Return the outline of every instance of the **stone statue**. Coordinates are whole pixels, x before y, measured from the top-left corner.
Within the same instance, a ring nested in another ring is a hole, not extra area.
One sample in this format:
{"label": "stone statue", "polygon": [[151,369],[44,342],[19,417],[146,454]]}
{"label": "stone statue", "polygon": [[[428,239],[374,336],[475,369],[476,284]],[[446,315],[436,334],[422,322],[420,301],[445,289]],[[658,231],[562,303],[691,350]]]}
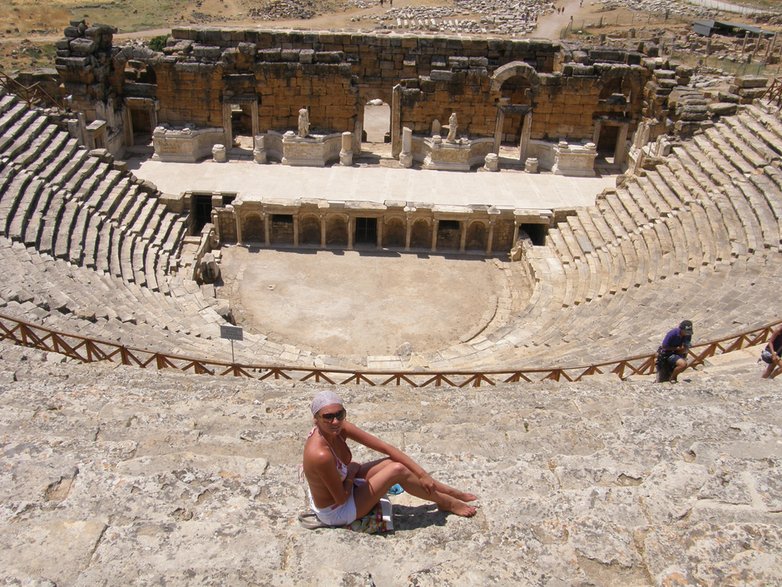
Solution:
{"label": "stone statue", "polygon": [[308,111],[306,107],[302,107],[298,113],[298,136],[302,138],[306,137],[309,134],[310,124]]}
{"label": "stone statue", "polygon": [[449,129],[447,137],[447,142],[456,142],[456,135],[458,126],[457,123],[457,116],[454,111],[449,118]]}

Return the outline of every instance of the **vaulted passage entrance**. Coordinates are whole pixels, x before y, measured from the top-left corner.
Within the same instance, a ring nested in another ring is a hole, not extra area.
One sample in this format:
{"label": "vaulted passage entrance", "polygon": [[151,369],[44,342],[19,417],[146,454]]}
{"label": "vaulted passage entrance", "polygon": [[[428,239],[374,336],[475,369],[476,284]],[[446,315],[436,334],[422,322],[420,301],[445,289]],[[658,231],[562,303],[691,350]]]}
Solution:
{"label": "vaulted passage entrance", "polygon": [[369,218],[357,217],[355,220],[355,226],[354,241],[355,245],[362,245],[377,246],[377,218]]}

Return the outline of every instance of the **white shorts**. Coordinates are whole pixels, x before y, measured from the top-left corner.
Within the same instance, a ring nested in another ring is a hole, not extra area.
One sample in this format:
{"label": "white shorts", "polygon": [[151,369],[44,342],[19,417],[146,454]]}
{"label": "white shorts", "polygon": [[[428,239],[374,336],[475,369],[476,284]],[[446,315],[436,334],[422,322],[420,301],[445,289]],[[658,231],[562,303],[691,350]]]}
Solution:
{"label": "white shorts", "polygon": [[346,502],[340,505],[334,505],[323,508],[318,508],[313,501],[311,493],[309,494],[310,506],[312,510],[320,521],[331,526],[341,526],[348,525],[357,519],[356,508],[353,492],[355,485],[363,482],[363,479],[355,479],[354,485],[351,489],[351,493]]}

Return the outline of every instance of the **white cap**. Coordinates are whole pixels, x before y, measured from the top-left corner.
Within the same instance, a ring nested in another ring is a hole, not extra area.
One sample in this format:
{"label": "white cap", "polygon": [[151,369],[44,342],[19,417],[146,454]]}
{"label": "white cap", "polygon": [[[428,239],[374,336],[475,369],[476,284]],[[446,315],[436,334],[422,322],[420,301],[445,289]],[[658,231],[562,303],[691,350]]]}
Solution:
{"label": "white cap", "polygon": [[311,410],[313,417],[324,407],[329,405],[338,404],[344,407],[344,403],[340,396],[331,391],[322,391],[317,393],[313,399],[311,405]]}

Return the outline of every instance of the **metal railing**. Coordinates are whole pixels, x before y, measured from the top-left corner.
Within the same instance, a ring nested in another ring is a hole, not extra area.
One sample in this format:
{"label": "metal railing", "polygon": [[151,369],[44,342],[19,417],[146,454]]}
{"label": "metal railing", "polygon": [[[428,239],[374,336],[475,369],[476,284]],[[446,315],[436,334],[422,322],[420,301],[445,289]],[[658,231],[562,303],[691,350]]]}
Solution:
{"label": "metal railing", "polygon": [[[271,379],[332,384],[336,385],[365,384],[370,386],[405,385],[412,387],[478,387],[520,382],[561,381],[577,382],[588,376],[603,374],[614,374],[623,380],[632,375],[652,375],[655,371],[655,353],[584,366],[543,368],[531,368],[467,371],[358,370],[270,365],[253,365],[187,357],[135,348],[115,343],[57,331],[12,317],[0,314],[0,340],[7,340],[19,345],[49,352],[54,352],[85,363],[104,361],[143,368],[170,369],[197,374],[244,377],[259,380]],[[700,365],[710,357],[766,342],[773,329],[782,322],[778,321],[753,330],[694,346],[689,350],[690,366]]]}

